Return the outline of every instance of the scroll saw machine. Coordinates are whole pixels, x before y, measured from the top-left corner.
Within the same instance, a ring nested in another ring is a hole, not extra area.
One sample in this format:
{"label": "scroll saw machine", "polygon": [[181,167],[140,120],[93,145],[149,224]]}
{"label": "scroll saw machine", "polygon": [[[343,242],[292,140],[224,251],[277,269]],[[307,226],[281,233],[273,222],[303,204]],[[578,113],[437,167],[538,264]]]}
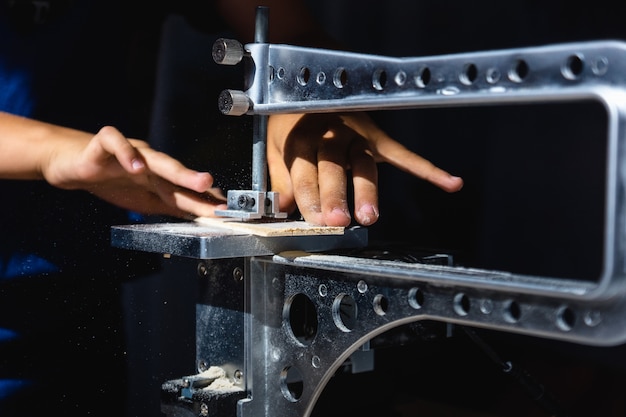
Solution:
{"label": "scroll saw machine", "polygon": [[270,114],[410,109],[592,102],[602,109],[601,145],[603,160],[599,224],[598,275],[588,278],[520,273],[502,268],[489,269],[460,265],[450,253],[434,253],[407,260],[354,254],[368,247],[367,229],[359,227],[347,228],[338,234],[264,236],[193,222],[113,226],[111,243],[118,248],[167,254],[188,262],[188,273],[197,277],[196,324],[196,373],[162,384],[162,411],[169,416],[297,417],[310,415],[321,393],[336,372],[348,362],[355,372],[374,368],[371,342],[386,332],[406,324],[425,321],[506,332],[592,346],[615,346],[626,341],[626,54],[626,44],[615,41],[597,41],[430,57],[398,58],[267,43],[268,11],[260,7],[257,13],[255,42],[244,46],[232,39],[219,39],[213,46],[213,60],[224,65],[246,65],[246,91],[224,90],[217,103],[225,115],[250,115],[253,119],[252,189],[228,191],[228,208],[219,214],[242,222],[284,218],[278,207],[278,194],[267,191],[265,148],[267,121]]}

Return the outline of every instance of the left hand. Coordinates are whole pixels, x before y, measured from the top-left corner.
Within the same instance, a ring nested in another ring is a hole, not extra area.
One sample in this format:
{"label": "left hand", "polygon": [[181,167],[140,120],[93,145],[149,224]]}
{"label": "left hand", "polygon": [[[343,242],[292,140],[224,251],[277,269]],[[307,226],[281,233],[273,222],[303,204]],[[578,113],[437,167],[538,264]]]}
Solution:
{"label": "left hand", "polygon": [[226,209],[225,199],[220,190],[213,187],[213,178],[208,172],[200,172],[187,168],[179,161],[150,147],[145,141],[127,138],[116,129],[108,125],[94,135],[62,128],[56,128],[67,135],[57,135],[63,139],[56,140],[53,155],[47,159],[42,169],[45,179],[54,186],[65,189],[83,189],[112,204],[144,214],[160,214],[183,218],[202,216],[207,217],[214,216],[215,209]]}
{"label": "left hand", "polygon": [[293,212],[297,206],[305,220],[313,224],[333,226],[348,226],[352,220],[348,207],[347,182],[347,171],[351,171],[354,190],[355,220],[365,226],[375,223],[379,217],[377,167],[377,162],[386,162],[413,175],[426,180],[448,192],[455,192],[462,188],[463,180],[446,172],[391,138],[374,123],[365,112],[351,113],[308,114],[289,114],[273,115],[269,118],[267,154],[272,190],[280,193],[281,211]]}

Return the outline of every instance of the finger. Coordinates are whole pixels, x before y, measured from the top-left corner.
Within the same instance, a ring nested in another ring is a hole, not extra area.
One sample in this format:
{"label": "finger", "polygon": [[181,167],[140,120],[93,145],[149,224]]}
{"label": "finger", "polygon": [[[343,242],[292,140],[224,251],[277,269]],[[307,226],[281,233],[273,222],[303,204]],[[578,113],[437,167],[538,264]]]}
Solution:
{"label": "finger", "polygon": [[461,189],[463,185],[463,180],[459,177],[451,175],[450,173],[436,166],[428,160],[412,152],[399,143],[388,137],[384,140],[377,141],[377,151],[380,157],[385,161],[406,172],[423,179],[448,192],[455,192]]}
{"label": "finger", "polygon": [[147,143],[137,140],[129,140],[113,127],[107,126],[101,129],[96,136],[97,142],[106,152],[101,154],[100,159],[104,161],[108,157],[107,153],[115,156],[120,165],[128,172],[132,174],[137,174],[145,171],[147,166],[152,172],[162,177],[173,184],[199,192],[206,192],[213,184],[213,177],[208,173],[195,171],[186,167],[174,158],[150,148]]}
{"label": "finger", "polygon": [[155,178],[152,182],[154,191],[169,210],[169,213],[179,217],[187,218],[190,214],[194,216],[203,217],[215,217],[215,209],[226,209],[227,207],[224,200],[220,194],[216,195],[210,192],[200,193],[193,192],[170,183],[159,178]]}
{"label": "finger", "polygon": [[112,154],[124,170],[130,173],[135,174],[145,171],[145,164],[140,154],[137,150],[121,132],[115,128],[110,126],[105,126],[94,136],[94,140],[89,143],[86,151],[92,155],[93,160],[105,164]]}
{"label": "finger", "polygon": [[351,148],[350,153],[350,162],[352,169],[354,191],[355,217],[358,223],[365,226],[369,226],[377,221],[379,216],[378,197],[378,175],[377,166],[372,154],[364,141],[356,141]]}
{"label": "finger", "polygon": [[178,190],[172,194],[175,208],[185,215],[177,216],[183,218],[189,218],[189,215],[196,217],[217,217],[215,210],[227,210],[227,204],[222,200],[217,200],[212,198],[208,195],[195,195],[187,192]]}
{"label": "finger", "polygon": [[[308,223],[319,225],[323,225],[324,221],[321,210],[319,189],[318,182],[317,160],[316,149],[309,146],[306,138],[299,138],[294,143],[294,155],[299,155],[293,158],[289,172],[293,186],[294,197],[301,214]],[[302,144],[300,147],[296,144]]]}
{"label": "finger", "polygon": [[294,198],[302,216],[308,223],[319,225],[325,225],[321,209],[319,190],[317,182],[318,175],[316,165],[305,159],[297,159],[293,162],[290,174],[293,182]]}
{"label": "finger", "polygon": [[194,217],[214,217],[216,209],[227,209],[223,199],[213,198],[210,194],[202,195],[194,195],[170,184],[168,185],[161,184],[150,191],[144,187],[131,186],[123,187],[115,186],[104,189],[98,188],[92,192],[102,199],[122,208],[147,215],[164,215],[187,219]]}
{"label": "finger", "polygon": [[210,198],[213,198],[217,200],[222,200],[220,201],[226,202],[227,198],[221,188],[213,187],[214,188],[210,188],[207,192]]}
{"label": "finger", "polygon": [[[318,153],[318,172],[319,192],[324,224],[331,226],[348,226],[351,220],[347,200],[347,179],[345,170],[348,165],[347,156],[347,148],[349,139],[352,134],[351,132],[340,132],[340,128],[338,127],[331,131],[334,137],[322,140]],[[347,140],[345,136],[341,136],[347,133],[349,135]]]}
{"label": "finger", "polygon": [[175,185],[200,193],[206,192],[212,187],[214,179],[211,174],[204,172],[200,172],[187,168],[180,162],[164,153],[155,150],[151,148],[139,148],[138,150],[151,173]]}
{"label": "finger", "polygon": [[274,146],[268,145],[268,164],[271,187],[272,191],[279,193],[279,206],[280,210],[291,214],[296,208],[296,204],[293,190],[293,186],[288,168],[284,162],[284,160]]}
{"label": "finger", "polygon": [[345,124],[353,129],[367,139],[374,154],[374,157],[377,162],[387,162],[402,170],[420,178],[424,179],[444,190],[450,192],[454,192],[460,190],[463,185],[463,181],[460,177],[454,176],[444,170],[439,168],[424,158],[410,151],[398,142],[394,140],[390,137],[373,122],[366,113],[359,112],[355,113],[348,113],[341,116]]}
{"label": "finger", "polygon": [[151,192],[142,187],[128,187],[124,188],[116,187],[110,190],[106,190],[96,189],[93,193],[102,199],[111,203],[119,207],[146,215],[164,215],[182,218],[187,218],[190,214],[179,208],[172,206],[164,201],[157,193]]}

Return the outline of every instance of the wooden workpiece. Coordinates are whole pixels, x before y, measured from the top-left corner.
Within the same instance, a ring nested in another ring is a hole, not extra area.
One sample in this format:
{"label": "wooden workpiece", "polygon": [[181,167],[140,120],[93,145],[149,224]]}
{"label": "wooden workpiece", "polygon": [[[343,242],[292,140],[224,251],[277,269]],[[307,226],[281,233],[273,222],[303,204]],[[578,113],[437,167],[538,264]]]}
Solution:
{"label": "wooden workpiece", "polygon": [[334,226],[322,226],[312,225],[303,221],[262,219],[260,220],[244,220],[237,218],[221,218],[199,217],[194,220],[201,224],[223,228],[237,232],[241,232],[267,237],[288,236],[330,235],[344,235],[344,227]]}

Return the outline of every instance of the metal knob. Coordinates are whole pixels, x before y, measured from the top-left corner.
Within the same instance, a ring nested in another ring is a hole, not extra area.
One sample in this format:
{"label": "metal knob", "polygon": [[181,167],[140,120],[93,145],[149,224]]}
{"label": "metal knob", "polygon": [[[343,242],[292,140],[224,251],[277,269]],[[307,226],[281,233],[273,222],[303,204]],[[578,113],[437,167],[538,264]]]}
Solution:
{"label": "metal knob", "polygon": [[243,91],[235,90],[223,90],[218,97],[218,107],[221,112],[226,115],[233,115],[238,116],[246,114],[251,107],[251,103],[249,98]]}
{"label": "metal knob", "polygon": [[224,65],[236,65],[241,61],[244,55],[244,52],[242,44],[236,40],[220,38],[214,42],[212,50],[212,57],[216,63]]}

